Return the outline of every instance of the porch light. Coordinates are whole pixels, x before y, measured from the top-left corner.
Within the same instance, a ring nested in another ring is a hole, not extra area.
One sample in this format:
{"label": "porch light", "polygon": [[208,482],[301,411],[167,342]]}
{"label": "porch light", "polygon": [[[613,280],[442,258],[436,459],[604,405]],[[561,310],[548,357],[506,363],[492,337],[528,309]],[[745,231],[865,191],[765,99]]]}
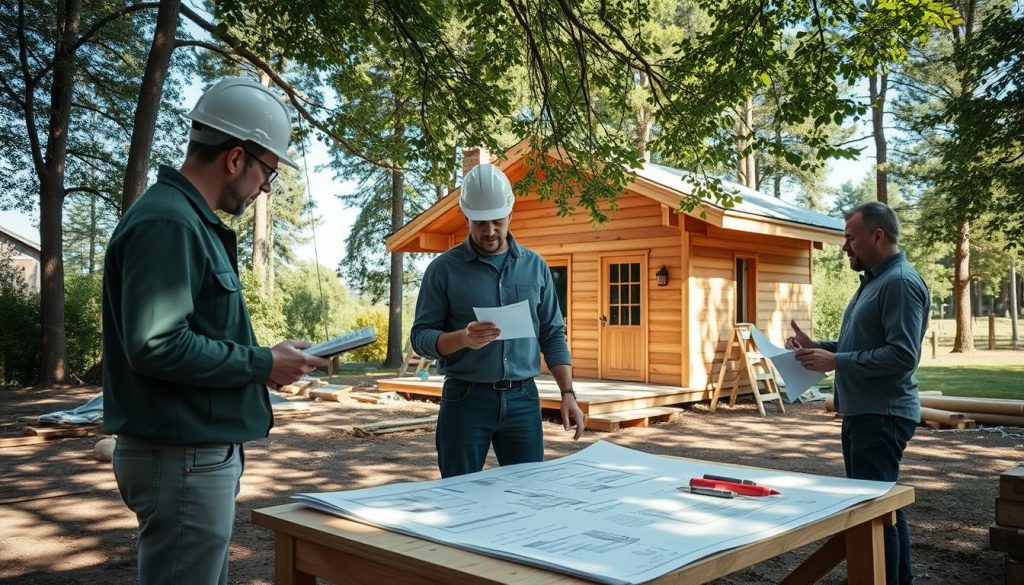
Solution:
{"label": "porch light", "polygon": [[669,273],[666,266],[662,265],[656,273],[656,281],[658,286],[662,287],[667,286]]}

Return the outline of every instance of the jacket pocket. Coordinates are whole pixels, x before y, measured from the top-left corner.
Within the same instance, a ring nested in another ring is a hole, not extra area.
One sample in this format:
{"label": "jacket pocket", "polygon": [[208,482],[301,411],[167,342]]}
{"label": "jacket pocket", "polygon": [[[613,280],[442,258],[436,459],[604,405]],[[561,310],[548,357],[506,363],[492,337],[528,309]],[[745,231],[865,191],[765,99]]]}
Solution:
{"label": "jacket pocket", "polygon": [[212,284],[210,291],[213,309],[212,322],[217,329],[226,330],[237,326],[241,319],[242,307],[241,283],[236,272],[230,270],[213,273]]}

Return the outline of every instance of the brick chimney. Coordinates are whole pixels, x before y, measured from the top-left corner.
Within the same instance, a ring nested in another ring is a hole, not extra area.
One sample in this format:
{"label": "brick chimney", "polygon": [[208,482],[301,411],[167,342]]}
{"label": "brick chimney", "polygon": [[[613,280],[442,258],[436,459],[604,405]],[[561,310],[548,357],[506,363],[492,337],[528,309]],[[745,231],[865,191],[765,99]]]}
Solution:
{"label": "brick chimney", "polygon": [[487,164],[491,162],[490,154],[487,148],[483,146],[463,148],[462,155],[463,177],[473,168],[480,164]]}

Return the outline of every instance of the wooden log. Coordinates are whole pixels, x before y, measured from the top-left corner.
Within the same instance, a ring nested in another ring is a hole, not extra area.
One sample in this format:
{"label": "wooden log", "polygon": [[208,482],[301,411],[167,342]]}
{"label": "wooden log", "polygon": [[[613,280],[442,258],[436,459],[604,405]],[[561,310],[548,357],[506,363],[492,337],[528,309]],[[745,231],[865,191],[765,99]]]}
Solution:
{"label": "wooden log", "polygon": [[998,414],[994,414],[971,412],[965,411],[964,414],[978,423],[991,426],[1024,426],[1024,416],[1015,416]]}
{"label": "wooden log", "polygon": [[84,437],[94,433],[102,425],[96,424],[83,425],[72,427],[38,427],[26,426],[22,435],[29,436],[41,436],[55,438]]}
{"label": "wooden log", "polygon": [[968,418],[967,416],[961,413],[925,407],[921,407],[921,420],[924,421],[926,420],[939,422],[951,426],[956,426],[956,424]]}
{"label": "wooden log", "polygon": [[322,389],[309,390],[309,398],[327,401],[341,402],[352,390],[351,386],[327,386]]}
{"label": "wooden log", "polygon": [[936,396],[920,396],[921,406],[965,413],[980,413],[1017,416],[1024,417],[1024,400],[998,399],[982,399],[962,397]]}
{"label": "wooden log", "polygon": [[996,523],[1000,525],[1020,528],[1024,528],[1024,500],[1018,500],[996,497]]}
{"label": "wooden log", "polygon": [[826,412],[835,412],[835,407],[834,405],[835,401],[835,397],[834,393],[826,395],[825,408]]}
{"label": "wooden log", "polygon": [[1004,472],[1000,475],[999,486],[999,497],[1005,499],[1011,500],[1024,501],[1024,466],[1019,466],[1010,469]]}

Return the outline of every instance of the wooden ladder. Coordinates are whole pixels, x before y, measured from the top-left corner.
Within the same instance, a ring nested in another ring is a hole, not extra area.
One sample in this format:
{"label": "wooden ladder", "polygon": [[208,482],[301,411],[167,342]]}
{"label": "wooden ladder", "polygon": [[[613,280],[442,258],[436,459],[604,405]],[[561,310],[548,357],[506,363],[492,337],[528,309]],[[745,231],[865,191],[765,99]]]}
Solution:
{"label": "wooden ladder", "polygon": [[411,341],[406,344],[405,358],[401,367],[398,373],[398,377],[409,376],[417,376],[422,370],[428,370],[432,360],[430,358],[419,356],[412,347]]}
{"label": "wooden ladder", "polygon": [[729,406],[734,408],[742,377],[745,376],[751,387],[751,391],[761,416],[767,416],[764,406],[764,402],[774,402],[780,413],[785,413],[779,385],[775,377],[775,371],[768,359],[761,353],[751,335],[752,323],[737,323],[732,330],[719,371],[718,378],[710,404],[710,410],[714,412],[721,397],[726,373],[732,360],[736,362],[739,372],[731,384]]}

